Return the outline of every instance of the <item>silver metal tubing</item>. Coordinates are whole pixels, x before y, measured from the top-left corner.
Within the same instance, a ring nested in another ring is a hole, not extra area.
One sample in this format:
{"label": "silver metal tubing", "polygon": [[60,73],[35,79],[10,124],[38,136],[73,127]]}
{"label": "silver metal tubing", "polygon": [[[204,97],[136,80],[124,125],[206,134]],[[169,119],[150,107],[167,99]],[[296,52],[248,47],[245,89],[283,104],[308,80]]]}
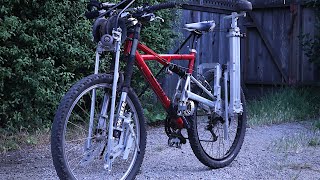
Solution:
{"label": "silver metal tubing", "polygon": [[195,101],[200,102],[210,107],[211,108],[213,108],[215,105],[215,101],[211,101],[203,97],[191,92],[192,91],[186,91],[187,95],[187,98],[191,99]]}
{"label": "silver metal tubing", "polygon": [[229,116],[228,108],[229,104],[228,103],[228,73],[227,69],[224,73],[224,85],[225,97],[224,101],[225,107],[224,113],[225,113],[224,117],[225,121],[223,128],[224,128],[224,140],[228,140],[228,133],[229,119],[228,114]]}
{"label": "silver metal tubing", "polygon": [[[93,88],[92,93],[91,103],[90,118],[89,123],[88,136],[86,146],[87,149],[89,149],[91,145],[92,129],[93,129],[94,119],[95,111],[94,113],[95,108],[96,92],[95,88],[94,90]],[[99,70],[100,55],[97,49],[96,53],[95,66],[94,74],[98,74]]]}
{"label": "silver metal tubing", "polygon": [[178,78],[180,79],[178,80],[176,88],[175,93],[172,99],[172,101],[173,103],[176,99],[178,94],[182,92],[179,92],[180,85],[182,80],[182,78]]}
{"label": "silver metal tubing", "polygon": [[214,81],[214,96],[218,98],[221,98],[221,89],[220,82],[222,75],[221,65],[218,63],[216,63],[214,67],[214,79],[213,77]]}
{"label": "silver metal tubing", "polygon": [[99,52],[98,51],[97,49],[96,54],[95,67],[94,74],[98,74],[99,70],[100,56]]}
{"label": "silver metal tubing", "polygon": [[95,109],[95,105],[96,93],[96,89],[93,89],[92,92],[91,106],[90,115],[89,127],[88,134],[87,142],[86,147],[88,149],[90,149],[92,136],[93,128],[94,121]]}
{"label": "silver metal tubing", "polygon": [[113,33],[117,36],[118,36],[116,40],[116,55],[115,59],[114,76],[112,88],[111,108],[110,112],[109,125],[108,141],[106,158],[105,158],[107,161],[107,167],[109,171],[111,171],[113,159],[110,159],[111,156],[110,156],[113,149],[114,143],[113,130],[115,111],[115,105],[117,90],[117,86],[119,75],[119,66],[121,42],[121,32],[114,30]]}
{"label": "silver metal tubing", "polygon": [[234,12],[230,15],[232,16],[227,16],[227,18],[231,18],[231,29],[230,29],[228,34],[230,46],[230,60],[229,64],[230,82],[230,105],[229,110],[231,114],[236,113],[242,113],[243,109],[242,110],[241,97],[241,78],[240,51],[240,37],[241,35],[239,26],[238,28],[237,20],[238,22],[238,17],[243,16],[245,16],[245,13],[241,13],[239,14],[235,12]]}
{"label": "silver metal tubing", "polygon": [[221,65],[218,63],[216,63],[214,69],[214,95],[216,98],[216,102],[214,111],[218,114],[218,115],[223,116],[223,112],[221,111],[222,107],[221,101],[221,88],[220,81],[221,83],[222,72]]}
{"label": "silver metal tubing", "polygon": [[180,102],[184,102],[187,101],[187,97],[185,96],[187,96],[187,92],[190,88],[189,89],[190,83],[190,76],[187,76],[185,84],[183,89],[182,92],[180,99]]}
{"label": "silver metal tubing", "polygon": [[108,117],[107,118],[107,113],[110,97],[109,95],[105,93],[104,95],[102,109],[101,107],[101,111],[99,119],[98,127],[99,129],[103,129],[104,130],[102,135],[105,136],[106,134],[105,135],[106,125],[106,120]]}
{"label": "silver metal tubing", "polygon": [[233,113],[239,113],[243,110],[241,109],[240,90],[240,86],[241,88],[240,81],[241,81],[240,76],[241,76],[240,69],[241,69],[240,62],[240,32],[239,28],[234,29],[232,33],[230,30],[230,35],[233,35],[230,37],[230,58],[231,56],[229,67],[230,67],[229,72],[230,70],[230,100],[231,98],[230,105],[230,111],[231,109]]}

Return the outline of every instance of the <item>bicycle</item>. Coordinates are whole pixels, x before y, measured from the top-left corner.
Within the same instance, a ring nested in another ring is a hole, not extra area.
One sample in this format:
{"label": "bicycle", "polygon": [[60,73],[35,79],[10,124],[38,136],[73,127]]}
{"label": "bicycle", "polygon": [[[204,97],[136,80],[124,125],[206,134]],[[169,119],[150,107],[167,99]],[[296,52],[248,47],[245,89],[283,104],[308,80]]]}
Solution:
{"label": "bicycle", "polygon": [[[168,144],[175,147],[180,147],[188,139],[195,155],[203,164],[211,168],[221,168],[230,164],[238,154],[244,139],[246,127],[246,116],[245,99],[240,86],[240,39],[242,35],[237,25],[238,18],[246,14],[243,12],[239,13],[235,12],[224,18],[231,19],[231,27],[228,35],[230,39],[230,60],[229,65],[211,64],[212,68],[197,78],[193,76],[193,69],[197,52],[194,48],[195,40],[206,32],[212,32],[216,25],[214,21],[199,22],[185,25],[185,28],[192,33],[187,40],[193,37],[192,47],[189,54],[158,54],[139,42],[142,22],[148,22],[161,18],[154,15],[155,11],[163,9],[181,7],[182,4],[172,2],[135,8],[129,8],[135,0],[125,0],[118,3],[100,3],[96,1],[91,1],[88,7],[90,11],[86,14],[87,18],[96,18],[93,28],[94,41],[98,44],[97,48],[94,74],[84,78],[75,84],[62,99],[55,116],[52,127],[51,148],[54,166],[60,179],[77,179],[86,178],[95,179],[103,177],[109,179],[134,179],[140,168],[144,157],[146,145],[146,136],[145,121],[141,105],[135,92],[131,87],[131,82],[134,63],[136,64],[168,113],[165,123],[165,131],[169,137]],[[145,61],[154,60],[163,65],[163,70],[169,71],[180,76],[173,99],[169,99],[148,67]],[[113,55],[111,73],[99,73],[100,59],[103,54],[109,52]],[[124,48],[123,53],[127,63],[124,73],[120,72],[120,62],[121,46],[124,42]],[[238,11],[247,11],[252,9],[251,2],[240,0]],[[189,61],[187,70],[171,62],[173,60]],[[187,128],[188,137],[184,137],[180,131]]]}

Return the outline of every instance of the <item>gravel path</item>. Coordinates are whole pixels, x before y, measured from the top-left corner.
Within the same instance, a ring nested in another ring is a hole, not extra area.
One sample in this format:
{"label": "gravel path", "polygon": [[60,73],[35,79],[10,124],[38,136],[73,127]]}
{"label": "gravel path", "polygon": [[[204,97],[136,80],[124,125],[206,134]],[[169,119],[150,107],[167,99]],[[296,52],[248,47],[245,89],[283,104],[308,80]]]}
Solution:
{"label": "gravel path", "polygon": [[[182,146],[182,149],[170,148],[167,145],[167,138],[162,128],[149,128],[148,135],[147,149],[141,172],[136,179],[168,179],[172,180],[177,179],[257,179],[303,179],[320,180],[320,147],[299,147],[299,143],[295,147],[295,139],[287,145],[281,144],[287,137],[300,137],[299,134],[304,134],[309,131],[309,127],[308,123],[293,123],[262,127],[248,128],[243,147],[235,161],[228,167],[222,169],[214,170],[208,169],[197,160],[188,144]],[[0,179],[28,179],[30,180],[57,179],[52,163],[49,146],[36,149],[27,149],[0,155]]]}

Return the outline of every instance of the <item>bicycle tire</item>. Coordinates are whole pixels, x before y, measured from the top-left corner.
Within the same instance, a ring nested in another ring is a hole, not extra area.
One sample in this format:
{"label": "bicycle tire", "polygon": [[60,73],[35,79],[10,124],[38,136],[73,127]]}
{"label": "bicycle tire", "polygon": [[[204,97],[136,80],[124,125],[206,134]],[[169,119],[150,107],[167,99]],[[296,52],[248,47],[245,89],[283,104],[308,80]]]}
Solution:
{"label": "bicycle tire", "polygon": [[[66,94],[63,98],[55,115],[52,127],[51,142],[51,148],[54,167],[60,179],[121,179],[115,176],[120,175],[122,179],[134,179],[140,168],[144,157],[146,144],[146,137],[145,120],[143,114],[142,108],[137,96],[131,87],[129,89],[127,99],[127,107],[131,109],[127,111],[132,111],[135,125],[135,129],[137,136],[140,151],[138,154],[136,146],[132,153],[133,155],[128,170],[125,169],[119,172],[124,172],[124,175],[114,173],[110,175],[107,170],[103,169],[104,159],[94,159],[92,162],[92,167],[88,165],[80,168],[76,171],[72,171],[71,166],[71,161],[68,160],[74,157],[73,156],[72,152],[83,148],[77,147],[82,145],[81,133],[77,131],[73,131],[71,121],[80,123],[73,127],[76,128],[79,126],[78,130],[85,130],[82,120],[77,116],[85,115],[86,97],[87,99],[85,91],[90,93],[92,89],[96,89],[97,97],[100,90],[95,87],[102,87],[101,92],[105,93],[111,91],[113,79],[113,76],[108,74],[99,74],[95,75],[91,75],[82,79],[73,86]],[[98,144],[97,147],[100,145],[106,144],[107,140],[101,142],[101,141],[96,140],[96,142],[91,142]],[[77,140],[73,141],[69,141],[69,137],[76,136]],[[123,167],[122,161],[114,168]],[[116,160],[119,161],[123,158],[119,157],[118,159],[115,159],[114,165],[115,167]],[[78,139],[81,143],[75,143]],[[74,144],[75,150],[71,148]],[[78,107],[78,103],[83,103]],[[95,99],[98,103],[99,98]],[[71,133],[67,133],[70,129]],[[96,138],[97,137],[92,137],[92,139]],[[74,152],[76,155],[78,152]],[[80,157],[82,160],[84,157]],[[96,166],[100,164],[101,166]]]}
{"label": "bicycle tire", "polygon": [[[228,150],[223,153],[222,152],[223,156],[219,157],[215,157],[211,154],[205,150],[205,145],[210,146],[206,143],[210,142],[215,143],[219,140],[219,146],[222,138],[223,140],[223,135],[221,136],[214,137],[214,135],[210,132],[211,135],[210,140],[203,140],[204,134],[206,129],[202,129],[203,125],[200,125],[201,121],[197,115],[199,109],[197,105],[196,106],[195,114],[189,119],[190,123],[190,129],[188,129],[188,135],[190,144],[193,151],[198,160],[205,165],[213,169],[223,168],[227,166],[235,159],[239,152],[243,143],[246,130],[246,120],[247,122],[246,113],[246,106],[244,94],[241,89],[241,99],[243,107],[243,111],[242,115],[239,115],[237,121],[235,136]],[[205,80],[211,84],[210,81],[213,81],[213,71],[209,71],[204,74]],[[221,120],[211,120],[219,123],[214,126],[222,125]],[[216,151],[213,147],[217,144],[211,144],[212,150]],[[224,88],[220,88],[222,89],[221,95],[224,96]],[[231,127],[233,121],[230,121],[229,126]],[[218,152],[219,155],[221,150],[217,150]],[[219,130],[217,126],[218,134],[220,130]],[[208,124],[205,128],[211,125]],[[214,131],[215,136],[217,131]],[[208,122],[210,123],[209,117]],[[201,95],[201,91],[197,91],[200,92]]]}

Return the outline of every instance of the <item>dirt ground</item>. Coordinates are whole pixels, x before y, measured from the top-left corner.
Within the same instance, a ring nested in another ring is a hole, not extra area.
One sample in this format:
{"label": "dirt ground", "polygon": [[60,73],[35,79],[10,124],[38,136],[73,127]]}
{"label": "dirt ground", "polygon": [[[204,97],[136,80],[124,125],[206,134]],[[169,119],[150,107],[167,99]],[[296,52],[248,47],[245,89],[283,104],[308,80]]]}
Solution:
{"label": "dirt ground", "polygon": [[[238,156],[232,164],[225,168],[213,170],[208,168],[200,163],[194,155],[189,145],[183,145],[181,149],[171,148],[167,146],[167,138],[162,127],[153,128],[149,128],[148,133],[148,140],[145,158],[140,173],[136,179],[168,179],[172,180],[177,179],[237,179],[283,179],[320,180],[320,147],[303,145],[305,140],[303,134],[310,132],[310,123],[290,123],[278,125],[248,128],[243,147]],[[0,180],[15,179],[41,180],[46,179],[58,179],[53,166],[50,151],[50,146],[48,145],[42,147],[25,149],[0,155]]]}

